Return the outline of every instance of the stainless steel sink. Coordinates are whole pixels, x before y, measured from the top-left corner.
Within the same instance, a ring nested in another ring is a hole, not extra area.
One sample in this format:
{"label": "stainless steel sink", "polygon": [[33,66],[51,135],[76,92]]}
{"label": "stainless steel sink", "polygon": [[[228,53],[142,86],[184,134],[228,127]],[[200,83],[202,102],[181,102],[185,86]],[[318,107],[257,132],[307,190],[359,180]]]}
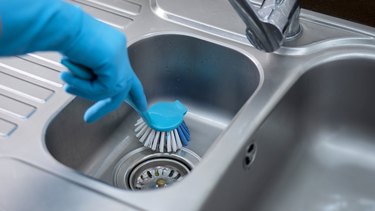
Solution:
{"label": "stainless steel sink", "polygon": [[[189,109],[186,119],[187,124],[191,131],[191,141],[187,148],[192,157],[204,157],[204,154],[220,133],[224,130],[241,107],[254,92],[259,84],[260,78],[259,72],[255,65],[250,59],[238,52],[204,40],[182,35],[158,35],[135,43],[129,47],[129,53],[134,70],[144,84],[145,92],[150,104],[162,100],[173,101],[177,99],[184,103]],[[135,136],[134,125],[139,116],[125,104],[109,116],[93,125],[88,125],[82,121],[83,113],[90,103],[77,98],[63,109],[52,121],[46,131],[46,145],[51,154],[60,162],[85,174],[99,179],[112,185],[115,165],[120,159],[136,149],[142,146]],[[135,160],[126,165],[136,166]],[[171,156],[166,154],[160,154],[156,157]],[[196,162],[192,161],[187,158],[193,167]],[[150,150],[144,156],[153,154]],[[182,157],[186,157],[186,153],[180,153]]]}
{"label": "stainless steel sink", "polygon": [[[83,112],[92,103],[65,93],[58,73],[62,70],[58,54],[42,53],[0,59],[1,74],[5,77],[0,83],[0,168],[7,170],[0,173],[0,210],[70,210],[84,209],[115,210],[229,210],[284,211],[317,210],[321,211],[348,210],[375,210],[375,187],[371,179],[375,177],[374,111],[373,91],[375,87],[375,29],[302,9],[300,20],[303,32],[297,39],[287,42],[273,53],[261,52],[250,45],[244,33],[245,25],[227,0],[136,0],[126,1],[104,0],[71,0],[76,4],[106,23],[126,33],[132,65],[143,83],[150,104],[160,101],[178,99],[189,108],[186,120],[192,135],[190,144],[175,154],[158,154],[144,148],[134,136],[133,127],[138,115],[125,103],[117,110],[99,122],[89,125],[82,121]],[[168,186],[177,181],[173,186],[155,191],[128,191]],[[160,182],[156,172],[161,169],[170,173]],[[155,175],[148,184],[142,181],[151,175]]]}

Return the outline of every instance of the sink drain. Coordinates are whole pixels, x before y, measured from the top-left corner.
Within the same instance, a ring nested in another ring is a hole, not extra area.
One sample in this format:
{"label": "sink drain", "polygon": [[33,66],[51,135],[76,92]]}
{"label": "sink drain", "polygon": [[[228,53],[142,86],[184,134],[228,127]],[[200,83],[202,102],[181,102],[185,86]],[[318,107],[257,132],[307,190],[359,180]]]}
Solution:
{"label": "sink drain", "polygon": [[129,183],[131,190],[157,189],[169,186],[178,181],[182,180],[190,171],[190,170],[187,166],[180,162],[172,159],[166,158],[158,158],[154,159],[148,160],[140,164],[134,169],[130,175],[129,179]]}
{"label": "sink drain", "polygon": [[121,159],[116,165],[114,171],[114,185],[117,187],[130,190],[150,190],[164,188],[172,185],[177,182],[181,181],[186,175],[188,175],[193,168],[200,160],[199,156],[193,152],[185,148],[183,148],[175,154],[161,153],[155,153],[147,148],[140,148],[131,152]]}

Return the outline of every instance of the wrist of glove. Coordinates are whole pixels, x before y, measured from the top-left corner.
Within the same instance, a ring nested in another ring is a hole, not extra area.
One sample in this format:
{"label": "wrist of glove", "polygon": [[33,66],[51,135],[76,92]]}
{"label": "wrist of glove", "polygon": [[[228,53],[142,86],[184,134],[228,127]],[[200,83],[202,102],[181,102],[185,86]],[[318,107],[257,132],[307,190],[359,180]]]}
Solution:
{"label": "wrist of glove", "polygon": [[36,51],[61,51],[62,47],[69,43],[80,29],[80,25],[74,23],[73,20],[78,20],[81,15],[78,8],[61,0],[36,0],[32,1],[28,0],[14,0],[10,1],[5,1],[0,4],[0,23],[1,28],[0,33],[0,56],[10,56],[24,54]]}

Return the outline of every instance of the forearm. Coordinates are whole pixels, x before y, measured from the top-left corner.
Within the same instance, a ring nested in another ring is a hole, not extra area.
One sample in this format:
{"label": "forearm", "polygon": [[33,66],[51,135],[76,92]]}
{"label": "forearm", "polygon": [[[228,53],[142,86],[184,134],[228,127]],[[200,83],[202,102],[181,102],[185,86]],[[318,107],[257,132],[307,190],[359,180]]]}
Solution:
{"label": "forearm", "polygon": [[1,32],[0,37],[0,56],[6,56],[23,54],[35,51],[58,51],[63,52],[67,49],[79,32],[81,24],[83,13],[79,8],[60,0],[36,0],[32,1],[28,0],[13,0],[0,3]]}

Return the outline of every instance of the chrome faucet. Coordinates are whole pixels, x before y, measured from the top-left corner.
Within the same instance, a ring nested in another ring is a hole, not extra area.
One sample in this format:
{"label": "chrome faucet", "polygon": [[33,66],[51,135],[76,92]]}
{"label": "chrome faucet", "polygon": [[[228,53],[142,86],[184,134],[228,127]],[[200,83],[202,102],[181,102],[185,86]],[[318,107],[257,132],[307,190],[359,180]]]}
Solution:
{"label": "chrome faucet", "polygon": [[251,44],[258,49],[267,52],[272,52],[280,48],[284,41],[296,38],[302,32],[299,22],[299,16],[300,8],[297,0],[265,0],[259,9],[249,0],[229,0],[230,3],[243,20],[247,27],[246,32],[247,37]]}

